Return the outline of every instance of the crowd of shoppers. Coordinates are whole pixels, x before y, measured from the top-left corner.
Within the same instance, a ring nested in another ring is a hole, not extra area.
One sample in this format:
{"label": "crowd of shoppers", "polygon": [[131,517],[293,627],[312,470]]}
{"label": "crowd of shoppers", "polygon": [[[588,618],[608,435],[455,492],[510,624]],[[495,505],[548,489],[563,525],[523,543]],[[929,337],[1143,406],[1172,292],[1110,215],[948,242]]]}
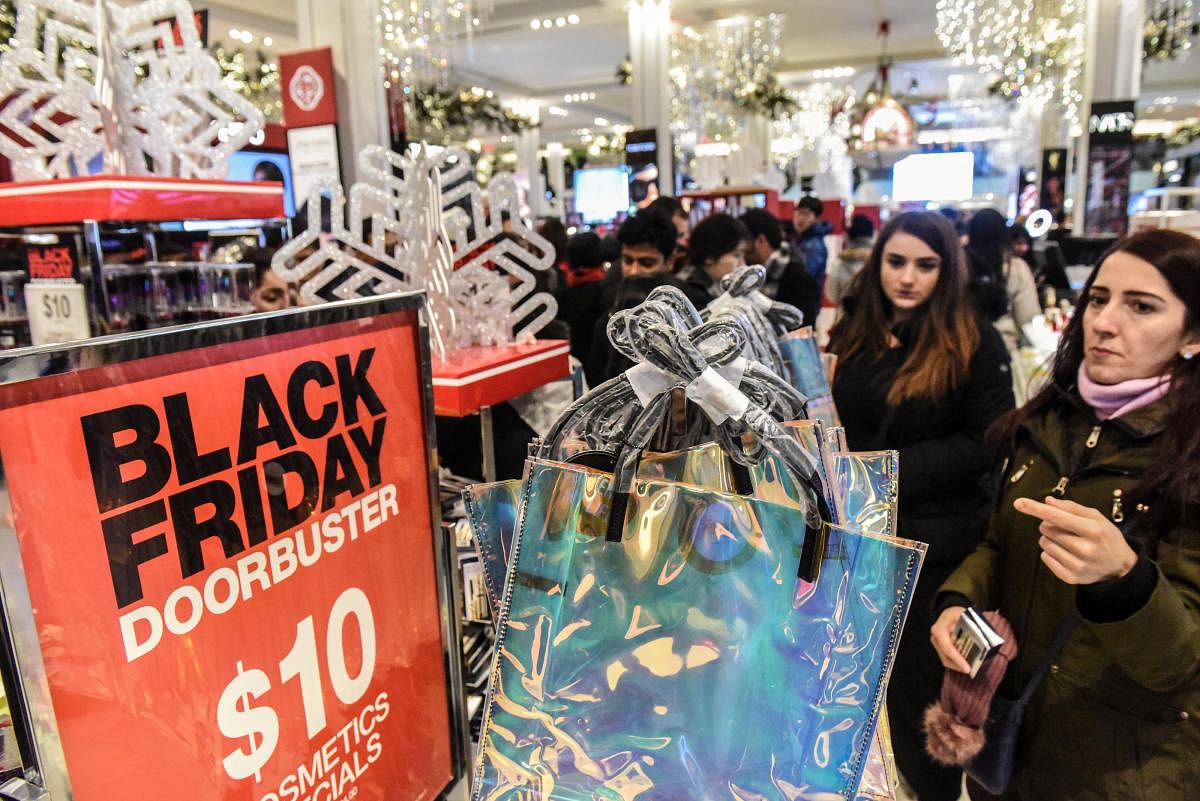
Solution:
{"label": "crowd of shoppers", "polygon": [[[963,790],[964,770],[931,758],[922,720],[950,675],[969,668],[955,644],[956,627],[966,606],[998,612],[1011,628],[1017,651],[999,686],[1000,696],[1016,698],[1049,655],[1055,662],[1027,708],[1012,780],[1002,801],[1100,801],[1104,799],[1191,800],[1200,781],[1200,516],[1200,282],[1200,241],[1182,232],[1142,232],[1115,244],[1089,276],[1056,354],[1048,382],[1024,407],[1015,410],[1009,354],[1022,344],[1022,328],[1041,311],[1038,288],[1054,286],[1025,232],[991,209],[965,215],[914,211],[894,216],[878,233],[867,217],[855,215],[826,279],[825,224],[819,201],[802,199],[793,218],[795,237],[767,210],[708,216],[692,227],[677,199],[661,196],[605,237],[589,230],[570,234],[555,220],[539,228],[554,250],[555,267],[542,283],[559,298],[559,320],[592,386],[630,367],[609,345],[605,330],[611,313],[639,305],[657,286],[677,286],[701,309],[721,293],[720,280],[745,262],[765,265],[767,295],[798,307],[813,322],[825,298],[837,311],[828,349],[839,358],[831,387],[851,450],[898,450],[900,462],[898,534],[929,546],[886,696],[897,766],[917,801],[958,801]],[[266,252],[249,255],[262,277],[254,301],[264,309],[295,304],[296,290],[273,277]],[[498,427],[512,430],[505,449],[520,456],[533,432],[501,408]],[[998,799],[968,779],[972,801]],[[502,470],[518,471],[524,456],[502,463]],[[1067,632],[1060,652],[1051,652],[1058,633]]]}

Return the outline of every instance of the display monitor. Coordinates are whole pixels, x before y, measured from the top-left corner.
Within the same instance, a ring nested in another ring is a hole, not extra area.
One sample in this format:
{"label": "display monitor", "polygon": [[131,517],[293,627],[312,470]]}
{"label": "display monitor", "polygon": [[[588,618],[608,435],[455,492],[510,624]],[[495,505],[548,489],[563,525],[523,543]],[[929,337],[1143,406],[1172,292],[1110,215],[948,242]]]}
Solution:
{"label": "display monitor", "polygon": [[898,202],[913,201],[960,201],[969,199],[973,196],[974,156],[971,152],[947,152],[943,153],[927,153],[910,155],[895,164],[893,170],[892,199]]}
{"label": "display monitor", "polygon": [[630,196],[628,171],[625,166],[613,167],[591,168],[577,170],[574,174],[574,204],[576,212],[582,215],[584,222],[591,224],[610,222],[619,215],[629,212]]}
{"label": "display monitor", "polygon": [[287,217],[294,217],[296,208],[293,193],[290,160],[288,154],[260,151],[243,151],[234,152],[228,159],[227,179],[238,181],[276,181],[284,183],[284,197],[285,213]]}

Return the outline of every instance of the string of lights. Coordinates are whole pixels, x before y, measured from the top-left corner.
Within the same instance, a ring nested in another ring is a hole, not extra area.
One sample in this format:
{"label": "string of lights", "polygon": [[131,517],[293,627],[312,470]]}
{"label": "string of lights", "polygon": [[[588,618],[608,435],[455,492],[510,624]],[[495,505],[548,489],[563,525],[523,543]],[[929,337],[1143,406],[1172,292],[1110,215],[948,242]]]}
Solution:
{"label": "string of lights", "polygon": [[1000,74],[997,90],[1005,96],[1056,106],[1072,122],[1077,121],[1082,98],[1080,87],[1085,49],[1086,0],[937,0],[937,33],[942,44],[958,63],[977,66],[983,72]]}
{"label": "string of lights", "polygon": [[691,132],[700,137],[720,141],[737,135],[745,121],[744,100],[759,93],[759,87],[771,85],[781,53],[781,35],[786,15],[773,13],[752,19],[740,17],[720,20],[702,29],[686,27],[673,34],[671,46],[672,128],[678,133]]}

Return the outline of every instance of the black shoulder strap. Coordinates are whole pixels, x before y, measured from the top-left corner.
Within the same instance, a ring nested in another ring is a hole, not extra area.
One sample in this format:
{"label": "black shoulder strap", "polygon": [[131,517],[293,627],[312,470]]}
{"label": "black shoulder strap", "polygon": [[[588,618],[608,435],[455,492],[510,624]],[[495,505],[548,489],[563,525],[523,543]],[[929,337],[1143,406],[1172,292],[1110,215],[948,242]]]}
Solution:
{"label": "black shoulder strap", "polygon": [[1077,611],[1073,609],[1059,629],[1053,641],[1018,700],[1018,706],[1023,707],[1027,705],[1051,668],[1054,661],[1060,654],[1067,640],[1080,619]]}

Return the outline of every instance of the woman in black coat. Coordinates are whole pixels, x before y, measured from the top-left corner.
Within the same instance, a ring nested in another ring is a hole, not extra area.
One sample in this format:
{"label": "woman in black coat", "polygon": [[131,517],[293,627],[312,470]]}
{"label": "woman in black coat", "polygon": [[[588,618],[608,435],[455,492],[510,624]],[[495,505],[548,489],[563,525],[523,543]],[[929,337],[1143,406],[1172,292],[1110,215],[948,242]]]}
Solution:
{"label": "woman in black coat", "polygon": [[939,697],[943,668],[928,639],[933,597],[937,589],[981,539],[992,504],[987,482],[994,460],[984,444],[984,433],[993,422],[1014,407],[1008,352],[996,329],[977,318],[967,292],[968,280],[964,254],[953,226],[937,213],[914,212],[898,215],[882,231],[866,263],[851,285],[846,313],[833,332],[831,350],[840,356],[832,392],[852,450],[895,449],[900,457],[899,535],[929,544],[890,682],[888,705],[898,766],[921,801],[956,801],[961,791],[961,771],[936,765],[925,753],[921,723],[924,709]]}

